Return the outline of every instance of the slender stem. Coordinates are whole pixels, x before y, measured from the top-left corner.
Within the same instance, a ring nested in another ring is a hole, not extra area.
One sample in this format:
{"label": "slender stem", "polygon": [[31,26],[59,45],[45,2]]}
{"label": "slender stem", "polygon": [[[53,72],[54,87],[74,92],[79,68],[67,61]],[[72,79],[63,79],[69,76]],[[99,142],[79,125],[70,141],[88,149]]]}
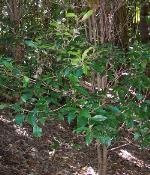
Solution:
{"label": "slender stem", "polygon": [[102,175],[102,155],[101,144],[99,143],[97,143],[97,147],[98,161],[98,175]]}
{"label": "slender stem", "polygon": [[108,153],[106,145],[102,145],[103,152],[103,156],[102,169],[102,175],[106,175],[107,171],[106,173],[107,169],[107,151]]}

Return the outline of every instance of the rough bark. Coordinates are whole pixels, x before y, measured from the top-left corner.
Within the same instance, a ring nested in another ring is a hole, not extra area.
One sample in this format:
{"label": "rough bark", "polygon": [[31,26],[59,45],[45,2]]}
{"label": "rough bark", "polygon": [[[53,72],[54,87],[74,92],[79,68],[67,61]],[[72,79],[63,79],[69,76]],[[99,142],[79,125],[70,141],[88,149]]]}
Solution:
{"label": "rough bark", "polygon": [[7,3],[7,9],[10,21],[12,26],[11,31],[13,36],[14,42],[15,47],[12,48],[12,51],[11,51],[16,62],[17,63],[21,63],[22,61],[22,59],[24,55],[24,46],[20,43],[19,38],[21,38],[21,34],[22,35],[19,30],[21,25],[22,9],[22,5],[23,5],[20,0],[8,0]]}
{"label": "rough bark", "polygon": [[144,0],[141,4],[140,13],[140,29],[141,41],[142,43],[146,43],[148,42],[150,38],[149,37],[149,27],[147,19],[148,19],[150,6],[150,2],[147,0],[145,2]]}

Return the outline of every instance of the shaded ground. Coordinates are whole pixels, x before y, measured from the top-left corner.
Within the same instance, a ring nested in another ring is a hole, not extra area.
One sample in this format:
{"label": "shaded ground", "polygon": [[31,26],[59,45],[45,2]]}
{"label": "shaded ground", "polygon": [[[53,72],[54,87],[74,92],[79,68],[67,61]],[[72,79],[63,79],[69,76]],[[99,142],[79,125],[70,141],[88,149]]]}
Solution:
{"label": "shaded ground", "polygon": [[[15,125],[10,114],[1,111],[0,118],[0,175],[84,175],[90,165],[96,172],[97,168],[97,157],[96,148],[94,144],[88,147],[84,144],[84,140],[82,136],[77,136],[66,126],[58,122],[50,121],[47,124],[43,129],[44,135],[40,138],[33,138],[31,135],[32,132],[30,126],[25,126],[21,128]],[[142,150],[132,143],[130,144],[125,141],[118,144],[117,143],[118,149],[110,149],[108,156],[108,175],[150,175],[150,154],[149,150]],[[124,147],[120,147],[123,143]]]}

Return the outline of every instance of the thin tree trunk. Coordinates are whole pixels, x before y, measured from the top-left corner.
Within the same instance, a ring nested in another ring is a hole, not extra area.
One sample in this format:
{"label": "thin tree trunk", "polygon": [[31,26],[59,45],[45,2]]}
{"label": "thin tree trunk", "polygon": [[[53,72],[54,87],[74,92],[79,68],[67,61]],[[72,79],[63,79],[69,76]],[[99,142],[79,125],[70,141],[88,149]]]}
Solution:
{"label": "thin tree trunk", "polygon": [[106,175],[107,173],[107,149],[106,145],[102,145],[103,154],[103,158],[102,171],[102,175]]}
{"label": "thin tree trunk", "polygon": [[98,161],[98,175],[102,175],[102,155],[101,144],[99,143],[97,143],[97,147]]}
{"label": "thin tree trunk", "polygon": [[98,175],[106,175],[107,173],[107,149],[106,145],[98,143],[97,142],[97,147],[98,161]]}

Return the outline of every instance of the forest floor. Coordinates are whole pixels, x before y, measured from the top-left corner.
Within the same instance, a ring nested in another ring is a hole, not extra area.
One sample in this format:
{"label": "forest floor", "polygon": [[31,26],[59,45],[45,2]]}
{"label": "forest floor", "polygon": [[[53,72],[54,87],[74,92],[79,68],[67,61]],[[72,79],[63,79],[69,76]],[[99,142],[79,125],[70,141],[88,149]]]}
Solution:
{"label": "forest floor", "polygon": [[[21,128],[14,123],[13,118],[9,111],[4,111],[0,113],[0,175],[86,175],[87,170],[90,166],[97,172],[97,154],[96,147],[94,143],[89,146],[86,146],[82,135],[78,135],[74,134],[70,128],[61,122],[56,121],[56,122],[50,120],[43,128],[43,136],[40,138],[34,138],[32,135],[32,131],[31,127],[26,124]],[[120,141],[116,144],[111,147],[119,147],[114,149],[110,148],[108,152],[108,171],[107,175],[150,175],[150,152],[147,148],[143,150],[130,140],[132,139],[127,137]]]}

